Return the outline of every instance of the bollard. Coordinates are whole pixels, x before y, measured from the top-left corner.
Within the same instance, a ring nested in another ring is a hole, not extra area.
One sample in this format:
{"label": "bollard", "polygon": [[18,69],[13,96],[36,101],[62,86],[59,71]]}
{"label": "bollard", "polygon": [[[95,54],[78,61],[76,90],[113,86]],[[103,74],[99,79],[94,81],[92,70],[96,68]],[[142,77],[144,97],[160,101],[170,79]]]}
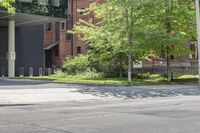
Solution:
{"label": "bollard", "polygon": [[24,77],[24,69],[25,68],[21,67],[19,69],[19,75],[20,77]]}
{"label": "bollard", "polygon": [[5,67],[2,67],[2,78],[6,77],[5,76]]}
{"label": "bollard", "polygon": [[31,66],[29,69],[29,76],[32,77],[33,77],[33,68]]}
{"label": "bollard", "polygon": [[47,76],[53,75],[52,74],[52,69],[51,68],[47,68]]}
{"label": "bollard", "polygon": [[43,76],[43,72],[42,68],[39,68],[39,76],[42,77]]}

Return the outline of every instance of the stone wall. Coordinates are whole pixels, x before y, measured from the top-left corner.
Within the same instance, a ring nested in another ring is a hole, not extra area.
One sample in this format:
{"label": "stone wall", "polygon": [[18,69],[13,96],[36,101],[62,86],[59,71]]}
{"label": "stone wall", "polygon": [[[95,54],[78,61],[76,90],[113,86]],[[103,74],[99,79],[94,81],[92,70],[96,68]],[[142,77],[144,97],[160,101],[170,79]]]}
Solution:
{"label": "stone wall", "polygon": [[[170,73],[172,73],[173,71],[174,76],[185,75],[197,75],[198,73],[198,61],[196,60],[187,60],[183,61],[172,61],[170,64]],[[143,68],[138,68],[133,70],[134,73],[144,73],[159,74],[163,75],[167,73],[167,68],[166,64],[153,64],[155,65],[151,64],[147,64],[149,65],[144,65]]]}

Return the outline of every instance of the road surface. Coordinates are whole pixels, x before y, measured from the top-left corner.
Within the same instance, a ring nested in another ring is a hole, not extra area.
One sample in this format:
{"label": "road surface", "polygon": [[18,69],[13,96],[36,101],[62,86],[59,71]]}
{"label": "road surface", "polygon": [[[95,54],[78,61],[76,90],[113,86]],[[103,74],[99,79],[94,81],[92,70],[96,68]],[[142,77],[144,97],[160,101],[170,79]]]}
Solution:
{"label": "road surface", "polygon": [[[26,81],[20,82],[0,81],[0,133],[199,133],[200,129],[200,89],[195,86],[157,86],[123,87],[99,86],[90,86],[76,85],[35,82]],[[66,95],[69,98],[65,98]]]}

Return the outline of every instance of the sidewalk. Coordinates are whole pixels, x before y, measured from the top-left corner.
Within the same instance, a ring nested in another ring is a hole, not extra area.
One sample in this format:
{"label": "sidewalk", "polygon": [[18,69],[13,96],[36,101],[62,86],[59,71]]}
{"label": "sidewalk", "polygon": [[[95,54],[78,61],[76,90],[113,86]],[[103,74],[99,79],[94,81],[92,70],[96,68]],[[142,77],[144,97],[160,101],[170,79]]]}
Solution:
{"label": "sidewalk", "polygon": [[0,80],[0,105],[7,104],[32,104],[36,103],[57,102],[81,102],[91,100],[105,101],[110,100],[136,99],[145,98],[165,97],[184,96],[200,96],[200,91],[199,87],[195,86],[183,86],[179,85],[161,86],[136,86],[132,87],[114,86],[86,86],[82,85],[62,84],[45,82],[31,81],[16,81],[4,80]]}
{"label": "sidewalk", "polygon": [[[103,97],[96,96],[92,94],[84,94],[78,91],[81,89],[88,88],[87,85],[73,84],[68,84],[54,83],[42,81],[37,81],[23,80],[25,81],[19,80],[14,80],[0,79],[0,105],[7,104],[33,104],[37,103],[56,102],[73,102],[93,100],[105,100]],[[113,99],[113,97],[107,97],[106,100],[108,100]]]}
{"label": "sidewalk", "polygon": [[20,89],[0,90],[0,104],[32,104],[36,103],[53,102],[60,102],[73,101],[92,100],[97,100],[101,98],[92,95],[86,94],[82,94],[74,91],[77,91],[77,89],[73,89],[57,88],[46,89],[42,88],[44,89]]}

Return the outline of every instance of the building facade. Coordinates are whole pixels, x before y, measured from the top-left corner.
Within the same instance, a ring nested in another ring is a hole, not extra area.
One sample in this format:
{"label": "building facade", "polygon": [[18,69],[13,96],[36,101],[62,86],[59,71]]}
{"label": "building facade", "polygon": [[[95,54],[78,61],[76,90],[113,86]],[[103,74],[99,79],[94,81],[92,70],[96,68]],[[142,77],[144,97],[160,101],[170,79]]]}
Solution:
{"label": "building facade", "polygon": [[[59,28],[55,31],[60,33],[59,36],[51,37],[55,40],[52,41],[56,41],[61,44],[59,47],[63,45],[62,40],[66,28],[62,28],[66,25],[68,5],[68,0],[17,0],[13,5],[16,9],[16,14],[8,14],[6,10],[0,7],[0,68],[0,74],[3,76],[14,77],[17,75],[39,75],[40,72],[41,74],[41,70],[45,70],[46,66],[45,59],[46,61],[45,55],[48,54],[47,50],[53,48],[47,48],[47,45],[52,45],[51,41],[51,39],[48,43],[48,37],[51,31],[47,31],[46,27],[43,25],[48,23],[52,23]],[[65,56],[60,54],[60,58],[62,60],[61,56]],[[60,60],[56,62],[60,63]],[[52,24],[52,29],[54,27]]]}
{"label": "building facade", "polygon": [[[73,35],[66,32],[72,29],[74,24],[80,20],[78,19],[88,20],[92,18],[95,21],[93,13],[85,15],[81,12],[79,12],[79,9],[84,9],[89,7],[90,3],[97,0],[16,0],[16,2],[14,5],[16,8],[16,14],[8,14],[4,9],[0,9],[0,75],[12,77],[22,75],[38,75],[45,74],[46,69],[52,69],[61,68],[66,59],[75,56],[79,54],[86,54],[88,50],[88,46],[84,42],[79,39],[77,35]],[[145,68],[153,70],[153,68],[162,66],[166,67],[166,60],[153,59],[152,61],[148,62],[143,62],[141,66]],[[187,60],[197,59],[197,52],[195,44],[190,47],[192,51],[191,58],[186,57],[186,61]],[[175,58],[174,61],[178,61],[183,62],[183,59]],[[100,2],[105,2],[105,0],[98,0]]]}
{"label": "building facade", "polygon": [[[88,46],[84,42],[79,39],[77,35],[73,35],[69,33],[66,33],[67,31],[72,29],[74,24],[78,22],[80,18],[81,19],[86,20],[86,21],[95,17],[91,14],[85,15],[81,12],[78,10],[88,8],[90,3],[95,1],[97,0],[68,0],[68,10],[67,21],[65,22],[59,22],[61,23],[60,27],[57,27],[55,23],[50,23],[45,25],[46,29],[45,34],[45,40],[46,52],[46,67],[49,68],[60,68],[63,64],[67,57],[71,57],[75,56],[79,54],[86,54],[88,50]],[[51,50],[48,49],[52,46]],[[61,36],[57,38],[56,36]],[[52,30],[47,30],[50,29]],[[59,33],[58,31],[59,28]]]}
{"label": "building facade", "polygon": [[79,39],[77,35],[73,35],[67,32],[67,30],[71,30],[76,22],[80,19],[89,20],[93,15],[84,15],[77,10],[87,8],[92,1],[90,0],[16,0],[13,6],[17,9],[15,14],[9,14],[3,9],[0,10],[0,75],[11,77],[23,75],[40,75],[40,70],[42,70],[42,74],[44,75],[47,68],[61,68],[66,59],[79,54],[86,54],[88,49],[87,45]]}

